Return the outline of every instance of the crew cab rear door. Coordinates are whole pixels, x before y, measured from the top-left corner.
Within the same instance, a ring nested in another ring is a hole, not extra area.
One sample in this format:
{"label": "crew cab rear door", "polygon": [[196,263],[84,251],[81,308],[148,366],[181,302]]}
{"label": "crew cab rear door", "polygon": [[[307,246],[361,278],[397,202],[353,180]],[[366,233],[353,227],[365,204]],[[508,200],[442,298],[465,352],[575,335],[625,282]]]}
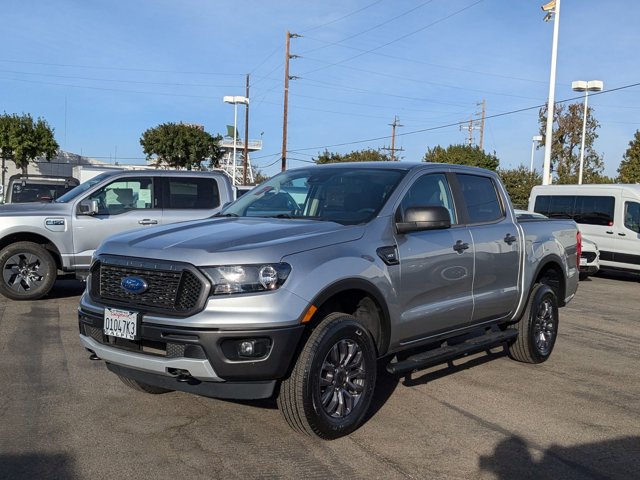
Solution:
{"label": "crew cab rear door", "polygon": [[517,306],[519,298],[519,284],[521,235],[516,221],[509,212],[509,206],[500,193],[500,189],[496,179],[489,174],[458,172],[455,176],[461,214],[471,234],[475,258],[475,271],[473,285],[474,308],[471,323],[478,323],[508,316]]}
{"label": "crew cab rear door", "polygon": [[218,212],[221,207],[220,188],[215,176],[180,176],[172,177],[168,176],[160,179],[161,183],[162,213],[162,223],[167,224],[207,218]]}

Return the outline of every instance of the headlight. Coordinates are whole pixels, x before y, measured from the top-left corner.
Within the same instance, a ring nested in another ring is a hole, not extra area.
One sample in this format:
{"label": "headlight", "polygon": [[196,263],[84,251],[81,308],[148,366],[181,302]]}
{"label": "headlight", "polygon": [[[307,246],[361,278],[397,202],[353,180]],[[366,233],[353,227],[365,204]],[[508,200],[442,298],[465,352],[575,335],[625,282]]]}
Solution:
{"label": "headlight", "polygon": [[240,293],[247,293],[276,290],[285,282],[291,270],[290,264],[284,263],[279,263],[277,264],[239,265],[229,266],[207,267],[200,268],[212,282],[212,295],[218,295]]}

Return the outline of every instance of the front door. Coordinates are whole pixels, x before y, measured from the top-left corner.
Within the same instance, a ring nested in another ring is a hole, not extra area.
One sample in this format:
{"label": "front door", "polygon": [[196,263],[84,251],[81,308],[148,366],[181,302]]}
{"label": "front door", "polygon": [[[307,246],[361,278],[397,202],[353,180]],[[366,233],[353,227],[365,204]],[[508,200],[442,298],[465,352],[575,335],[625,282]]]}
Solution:
{"label": "front door", "polygon": [[115,180],[86,197],[80,200],[97,200],[99,208],[97,215],[80,215],[76,212],[73,221],[74,269],[88,269],[93,252],[106,237],[132,229],[146,228],[160,223],[162,210],[158,207],[154,189],[154,182],[152,177],[130,177]]}
{"label": "front door", "polygon": [[401,276],[399,295],[401,316],[398,328],[401,343],[407,344],[443,331],[465,326],[470,322],[473,307],[472,288],[474,261],[472,240],[468,228],[459,225],[446,174],[434,173],[423,175],[415,180],[404,196],[397,210],[397,218],[402,218],[407,208],[417,206],[443,206],[449,210],[452,221],[452,227],[448,229],[406,233],[397,235],[397,243]]}

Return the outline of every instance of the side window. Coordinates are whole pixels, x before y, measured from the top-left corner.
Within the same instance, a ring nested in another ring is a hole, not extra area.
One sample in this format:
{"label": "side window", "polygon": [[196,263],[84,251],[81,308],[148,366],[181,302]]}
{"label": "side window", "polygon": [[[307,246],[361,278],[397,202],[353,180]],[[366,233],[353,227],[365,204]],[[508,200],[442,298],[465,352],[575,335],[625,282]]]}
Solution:
{"label": "side window", "polygon": [[625,206],[624,223],[625,227],[635,232],[640,233],[640,203],[634,202],[625,202]]}
{"label": "side window", "polygon": [[577,196],[575,206],[573,218],[577,223],[595,225],[609,226],[613,225],[614,221],[615,198],[606,196]]}
{"label": "side window", "polygon": [[220,204],[218,185],[215,179],[211,178],[169,178],[166,183],[164,209],[210,209],[218,207]]}
{"label": "side window", "polygon": [[411,207],[426,206],[441,206],[446,208],[449,212],[452,224],[457,223],[453,201],[448,182],[444,174],[427,174],[417,179],[410,188],[401,202],[400,209],[403,216],[406,210]]}
{"label": "side window", "polygon": [[153,180],[150,178],[128,178],[117,180],[107,185],[89,196],[88,199],[94,200],[98,200],[98,215],[117,215],[132,210],[153,208],[154,204],[153,191]]}
{"label": "side window", "polygon": [[482,223],[496,221],[504,217],[503,209],[492,178],[466,174],[457,174],[458,179],[466,205],[470,223]]}

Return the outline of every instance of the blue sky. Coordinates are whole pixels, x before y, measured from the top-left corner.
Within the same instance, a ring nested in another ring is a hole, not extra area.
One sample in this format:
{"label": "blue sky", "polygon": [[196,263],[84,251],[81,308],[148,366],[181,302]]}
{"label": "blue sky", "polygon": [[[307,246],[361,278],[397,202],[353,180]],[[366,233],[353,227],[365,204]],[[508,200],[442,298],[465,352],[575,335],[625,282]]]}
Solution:
{"label": "blue sky", "polygon": [[[401,124],[395,144],[404,160],[420,160],[429,147],[465,142],[465,133],[456,124],[479,112],[478,103],[485,99],[487,117],[543,104],[547,100],[553,24],[542,22],[541,1],[529,0],[356,0],[326,1],[130,0],[123,2],[100,0],[3,0],[0,39],[0,110],[43,117],[54,127],[57,140],[63,149],[107,161],[117,158],[122,163],[145,163],[139,139],[143,131],[164,122],[202,123],[208,132],[225,134],[225,125],[233,123],[233,107],[222,102],[223,95],[245,95],[245,74],[251,73],[250,139],[263,139],[263,150],[254,155],[253,164],[269,175],[279,171],[282,139],[284,44],[287,30],[304,36],[291,40],[291,53],[303,56],[291,61],[291,74],[302,78],[290,82],[288,153],[290,167],[303,166],[325,148],[338,152],[390,146],[391,124],[396,114]],[[640,82],[640,63],[638,59],[640,2],[629,0],[562,0],[558,57],[556,100],[578,97],[571,89],[571,80],[604,80],[605,94],[589,97],[600,127],[595,149],[604,156],[606,174],[615,175],[622,156],[640,123],[640,86],[605,92]],[[538,108],[486,119],[483,148],[496,153],[505,169],[530,162],[532,136],[538,134]],[[543,152],[535,152],[535,165],[541,169]]]}

